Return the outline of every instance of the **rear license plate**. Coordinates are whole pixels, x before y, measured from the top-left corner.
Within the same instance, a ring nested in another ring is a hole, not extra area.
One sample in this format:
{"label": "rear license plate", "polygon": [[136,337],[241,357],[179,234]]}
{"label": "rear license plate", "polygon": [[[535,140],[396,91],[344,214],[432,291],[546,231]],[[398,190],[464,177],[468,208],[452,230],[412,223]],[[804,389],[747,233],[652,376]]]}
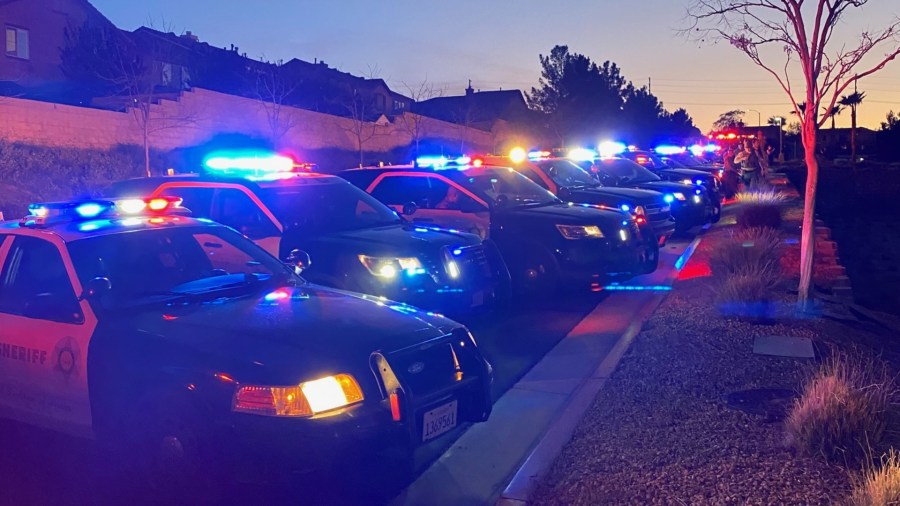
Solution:
{"label": "rear license plate", "polygon": [[454,428],[457,424],[457,401],[455,400],[425,413],[423,417],[423,430],[422,441],[426,442]]}
{"label": "rear license plate", "polygon": [[485,293],[482,291],[478,291],[473,294],[472,303],[472,307],[478,307],[484,305]]}

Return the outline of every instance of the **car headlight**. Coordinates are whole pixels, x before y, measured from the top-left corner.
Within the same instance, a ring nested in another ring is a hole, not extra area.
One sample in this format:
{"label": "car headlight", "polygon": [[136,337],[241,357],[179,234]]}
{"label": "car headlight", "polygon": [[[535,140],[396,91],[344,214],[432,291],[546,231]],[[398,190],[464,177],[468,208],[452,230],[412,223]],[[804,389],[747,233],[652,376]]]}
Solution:
{"label": "car headlight", "polygon": [[643,206],[635,206],[634,209],[634,214],[639,216],[644,215],[646,214],[645,209]]}
{"label": "car headlight", "polygon": [[674,198],[680,201],[685,201],[686,199],[684,193],[680,192],[676,192],[672,194]]}
{"label": "car headlight", "polygon": [[693,198],[693,202],[696,204],[700,204],[702,201],[702,197],[699,195],[694,195]]}
{"label": "car headlight", "polygon": [[602,232],[598,226],[593,226],[565,225],[558,224],[556,227],[565,238],[572,240],[588,238],[603,238],[604,236]]}
{"label": "car headlight", "polygon": [[350,374],[339,374],[301,383],[296,386],[267,386],[245,385],[239,386],[233,397],[232,410],[237,412],[271,416],[308,417],[324,412],[348,406],[362,401],[364,397],[360,386]]}
{"label": "car headlight", "polygon": [[690,179],[685,179],[681,181],[683,182],[681,183],[685,184],[689,184],[688,185],[692,184],[692,180]]}
{"label": "car headlight", "polygon": [[372,257],[364,255],[358,255],[360,261],[367,269],[372,274],[378,277],[389,279],[396,277],[399,273],[404,272],[415,274],[424,272],[421,261],[415,257]]}

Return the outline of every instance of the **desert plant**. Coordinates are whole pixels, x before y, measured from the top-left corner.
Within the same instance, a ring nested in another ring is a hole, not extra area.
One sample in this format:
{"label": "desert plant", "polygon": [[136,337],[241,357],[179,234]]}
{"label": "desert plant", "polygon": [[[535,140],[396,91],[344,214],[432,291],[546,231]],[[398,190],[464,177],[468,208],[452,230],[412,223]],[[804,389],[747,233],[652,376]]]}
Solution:
{"label": "desert plant", "polygon": [[847,501],[847,506],[887,506],[900,504],[900,453],[891,448],[888,453],[882,456],[879,466],[867,469],[854,479],[851,495]]}
{"label": "desert plant", "polygon": [[782,205],[786,200],[785,195],[773,189],[759,188],[751,191],[738,193],[735,197],[737,201],[737,224],[741,227],[767,227],[775,229],[780,228],[782,221]]}
{"label": "desert plant", "polygon": [[781,276],[780,260],[783,244],[780,234],[775,230],[764,227],[736,229],[730,236],[716,244],[710,252],[710,264],[713,274],[718,277],[724,277],[732,275],[755,275],[760,276],[771,273],[776,276]]}
{"label": "desert plant", "polygon": [[790,408],[785,424],[789,443],[802,453],[809,455],[821,455],[830,460],[854,463],[863,461],[868,454],[870,445],[877,445],[884,436],[890,417],[890,409],[896,392],[894,379],[889,374],[885,363],[879,359],[856,353],[834,352],[805,386],[801,395]]}

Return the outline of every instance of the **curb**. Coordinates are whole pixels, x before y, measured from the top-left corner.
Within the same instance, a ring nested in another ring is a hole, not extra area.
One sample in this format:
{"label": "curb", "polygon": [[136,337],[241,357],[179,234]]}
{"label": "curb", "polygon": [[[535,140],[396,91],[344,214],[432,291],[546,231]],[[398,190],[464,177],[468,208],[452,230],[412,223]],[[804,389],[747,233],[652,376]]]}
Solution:
{"label": "curb", "polygon": [[[526,506],[536,487],[573,435],[575,430],[587,411],[593,404],[595,398],[619,364],[646,321],[666,298],[667,294],[660,294],[654,302],[648,306],[618,339],[612,349],[600,363],[592,375],[588,378],[571,394],[559,416],[546,430],[515,473],[496,502],[496,506]],[[675,269],[666,279],[666,283],[670,285],[674,284],[681,270],[693,254],[703,237],[698,235],[675,263]]]}

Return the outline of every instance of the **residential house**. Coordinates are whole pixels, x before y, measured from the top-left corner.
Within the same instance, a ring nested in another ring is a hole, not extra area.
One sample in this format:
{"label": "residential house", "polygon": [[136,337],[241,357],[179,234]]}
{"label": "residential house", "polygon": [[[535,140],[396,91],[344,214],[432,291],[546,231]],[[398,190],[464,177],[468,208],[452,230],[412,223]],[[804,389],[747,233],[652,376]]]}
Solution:
{"label": "residential house", "polygon": [[0,83],[6,83],[5,89],[41,87],[62,81],[65,77],[60,67],[60,49],[65,46],[67,33],[88,21],[111,27],[111,23],[86,0],[0,0],[0,23],[3,27],[5,36],[5,54],[0,59]]}

